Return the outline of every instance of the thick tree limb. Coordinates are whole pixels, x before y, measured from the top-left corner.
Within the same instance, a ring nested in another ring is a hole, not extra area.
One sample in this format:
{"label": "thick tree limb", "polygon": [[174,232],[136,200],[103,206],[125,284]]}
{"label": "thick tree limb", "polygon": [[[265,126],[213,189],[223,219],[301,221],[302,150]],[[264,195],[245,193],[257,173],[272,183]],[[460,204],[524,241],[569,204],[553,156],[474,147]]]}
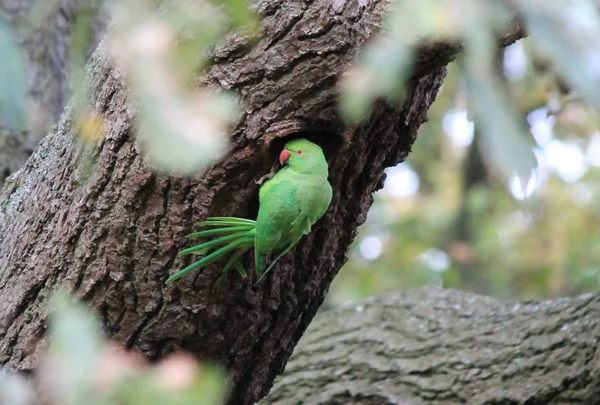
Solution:
{"label": "thick tree limb", "polygon": [[[90,63],[90,88],[96,107],[108,124],[104,140],[90,148],[78,146],[73,131],[71,110],[66,110],[56,131],[48,136],[15,180],[5,188],[0,203],[0,363],[17,370],[33,369],[43,345],[46,323],[45,300],[56,287],[67,287],[101,313],[106,330],[112,338],[155,359],[179,348],[218,362],[230,369],[233,387],[229,404],[248,405],[265,395],[323,300],[332,279],[346,260],[346,251],[372,202],[372,193],[383,185],[384,169],[405,159],[445,75],[445,65],[459,53],[459,45],[438,43],[423,47],[405,105],[399,108],[378,104],[369,120],[357,128],[341,128],[336,112],[336,79],[354,58],[363,43],[377,32],[386,1],[355,2],[299,1],[262,1],[258,8],[263,17],[264,38],[250,49],[235,39],[219,48],[206,82],[235,90],[241,97],[244,113],[231,135],[232,150],[224,160],[194,180],[154,175],[148,168],[131,136],[134,112],[120,74],[104,58],[100,49]],[[216,266],[167,288],[164,283],[169,273],[185,264],[176,254],[184,244],[183,235],[192,228],[192,223],[211,215],[233,215],[253,218],[257,211],[257,179],[272,166],[266,152],[272,139],[300,128],[326,145],[338,134],[344,137],[345,145],[328,156],[334,198],[326,216],[262,284],[252,288],[252,281],[232,276],[215,295],[209,292],[219,270]],[[523,34],[517,24],[499,41],[505,46]],[[92,158],[92,167],[77,164],[84,158]]]}
{"label": "thick tree limb", "polygon": [[540,302],[510,303],[472,294],[428,287],[387,295],[351,307],[328,311],[318,315],[308,329],[291,358],[282,377],[277,379],[271,392],[261,404],[278,405],[298,404],[311,405],[370,405],[519,404],[600,404],[600,297],[591,295]]}

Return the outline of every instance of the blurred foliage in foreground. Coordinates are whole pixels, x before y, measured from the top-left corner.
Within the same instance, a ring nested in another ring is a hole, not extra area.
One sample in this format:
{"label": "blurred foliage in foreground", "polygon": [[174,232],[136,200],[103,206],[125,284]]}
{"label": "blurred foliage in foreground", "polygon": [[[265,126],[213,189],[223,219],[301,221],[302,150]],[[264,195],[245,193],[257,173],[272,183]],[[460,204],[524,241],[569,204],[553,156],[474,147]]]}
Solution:
{"label": "blurred foliage in foreground", "polygon": [[[151,367],[141,355],[126,351],[117,345],[103,339],[98,320],[80,304],[72,305],[66,296],[58,295],[53,300],[53,313],[51,317],[49,335],[49,347],[36,374],[39,380],[45,404],[52,405],[161,405],[165,404],[180,405],[221,405],[226,395],[225,374],[221,369],[204,364],[200,367],[192,355],[172,354]],[[40,398],[36,398],[31,383],[18,375],[0,370],[0,405],[32,405],[40,402]]]}
{"label": "blurred foliage in foreground", "polygon": [[[234,30],[250,41],[257,33],[258,19],[249,9],[245,0],[72,0],[69,4],[77,10],[73,27],[73,36],[68,51],[69,66],[70,104],[75,115],[76,128],[81,140],[93,144],[101,142],[106,128],[102,115],[94,109],[95,101],[90,99],[88,75],[98,67],[93,64],[86,66],[88,46],[92,38],[93,16],[106,11],[110,17],[110,28],[101,45],[103,58],[110,58],[127,82],[132,102],[136,108],[137,137],[152,167],[162,173],[193,175],[203,170],[223,156],[227,149],[227,133],[230,125],[236,121],[240,112],[236,94],[223,89],[198,86],[204,72],[211,64],[212,52],[217,42]],[[0,8],[0,82],[0,126],[16,130],[27,130],[34,120],[27,96],[27,60]],[[64,0],[34,0],[26,25],[34,32],[59,11]]]}

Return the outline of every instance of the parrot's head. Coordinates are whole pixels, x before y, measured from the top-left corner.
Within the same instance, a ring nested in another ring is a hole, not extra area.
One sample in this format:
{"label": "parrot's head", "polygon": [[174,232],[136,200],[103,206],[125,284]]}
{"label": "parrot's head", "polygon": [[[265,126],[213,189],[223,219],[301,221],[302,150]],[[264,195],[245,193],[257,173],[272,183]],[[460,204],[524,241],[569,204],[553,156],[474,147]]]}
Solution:
{"label": "parrot's head", "polygon": [[323,152],[320,146],[303,138],[295,139],[285,144],[284,148],[281,152],[279,158],[281,164],[283,165],[287,164],[291,169],[298,173],[323,173],[327,174],[327,163]]}

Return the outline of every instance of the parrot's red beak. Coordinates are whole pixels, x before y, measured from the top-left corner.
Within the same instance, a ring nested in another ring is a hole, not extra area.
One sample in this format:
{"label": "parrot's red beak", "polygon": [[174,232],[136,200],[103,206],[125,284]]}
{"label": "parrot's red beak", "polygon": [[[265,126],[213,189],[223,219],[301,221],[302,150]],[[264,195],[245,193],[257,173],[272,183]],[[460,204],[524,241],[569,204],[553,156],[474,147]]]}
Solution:
{"label": "parrot's red beak", "polygon": [[279,160],[282,165],[283,165],[287,162],[291,155],[290,152],[285,149],[283,149],[280,154],[279,156]]}

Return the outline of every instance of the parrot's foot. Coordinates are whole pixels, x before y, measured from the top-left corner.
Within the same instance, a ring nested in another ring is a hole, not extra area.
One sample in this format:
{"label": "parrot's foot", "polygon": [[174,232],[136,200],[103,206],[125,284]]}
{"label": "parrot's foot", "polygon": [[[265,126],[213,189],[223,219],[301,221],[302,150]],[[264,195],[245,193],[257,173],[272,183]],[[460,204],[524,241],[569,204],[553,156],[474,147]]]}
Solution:
{"label": "parrot's foot", "polygon": [[276,162],[272,167],[269,173],[266,174],[262,176],[257,180],[255,182],[256,184],[261,185],[266,181],[271,179],[276,174],[278,166]]}
{"label": "parrot's foot", "polygon": [[257,180],[255,180],[255,183],[259,185],[262,185],[265,181],[269,180],[273,177],[275,173],[270,172],[262,176]]}
{"label": "parrot's foot", "polygon": [[234,261],[233,265],[226,266],[222,272],[222,273],[217,279],[213,285],[212,291],[213,293],[219,288],[222,283],[226,278],[230,269],[233,266],[241,277],[245,279],[246,277],[247,279],[247,273],[243,266],[239,261]]}

